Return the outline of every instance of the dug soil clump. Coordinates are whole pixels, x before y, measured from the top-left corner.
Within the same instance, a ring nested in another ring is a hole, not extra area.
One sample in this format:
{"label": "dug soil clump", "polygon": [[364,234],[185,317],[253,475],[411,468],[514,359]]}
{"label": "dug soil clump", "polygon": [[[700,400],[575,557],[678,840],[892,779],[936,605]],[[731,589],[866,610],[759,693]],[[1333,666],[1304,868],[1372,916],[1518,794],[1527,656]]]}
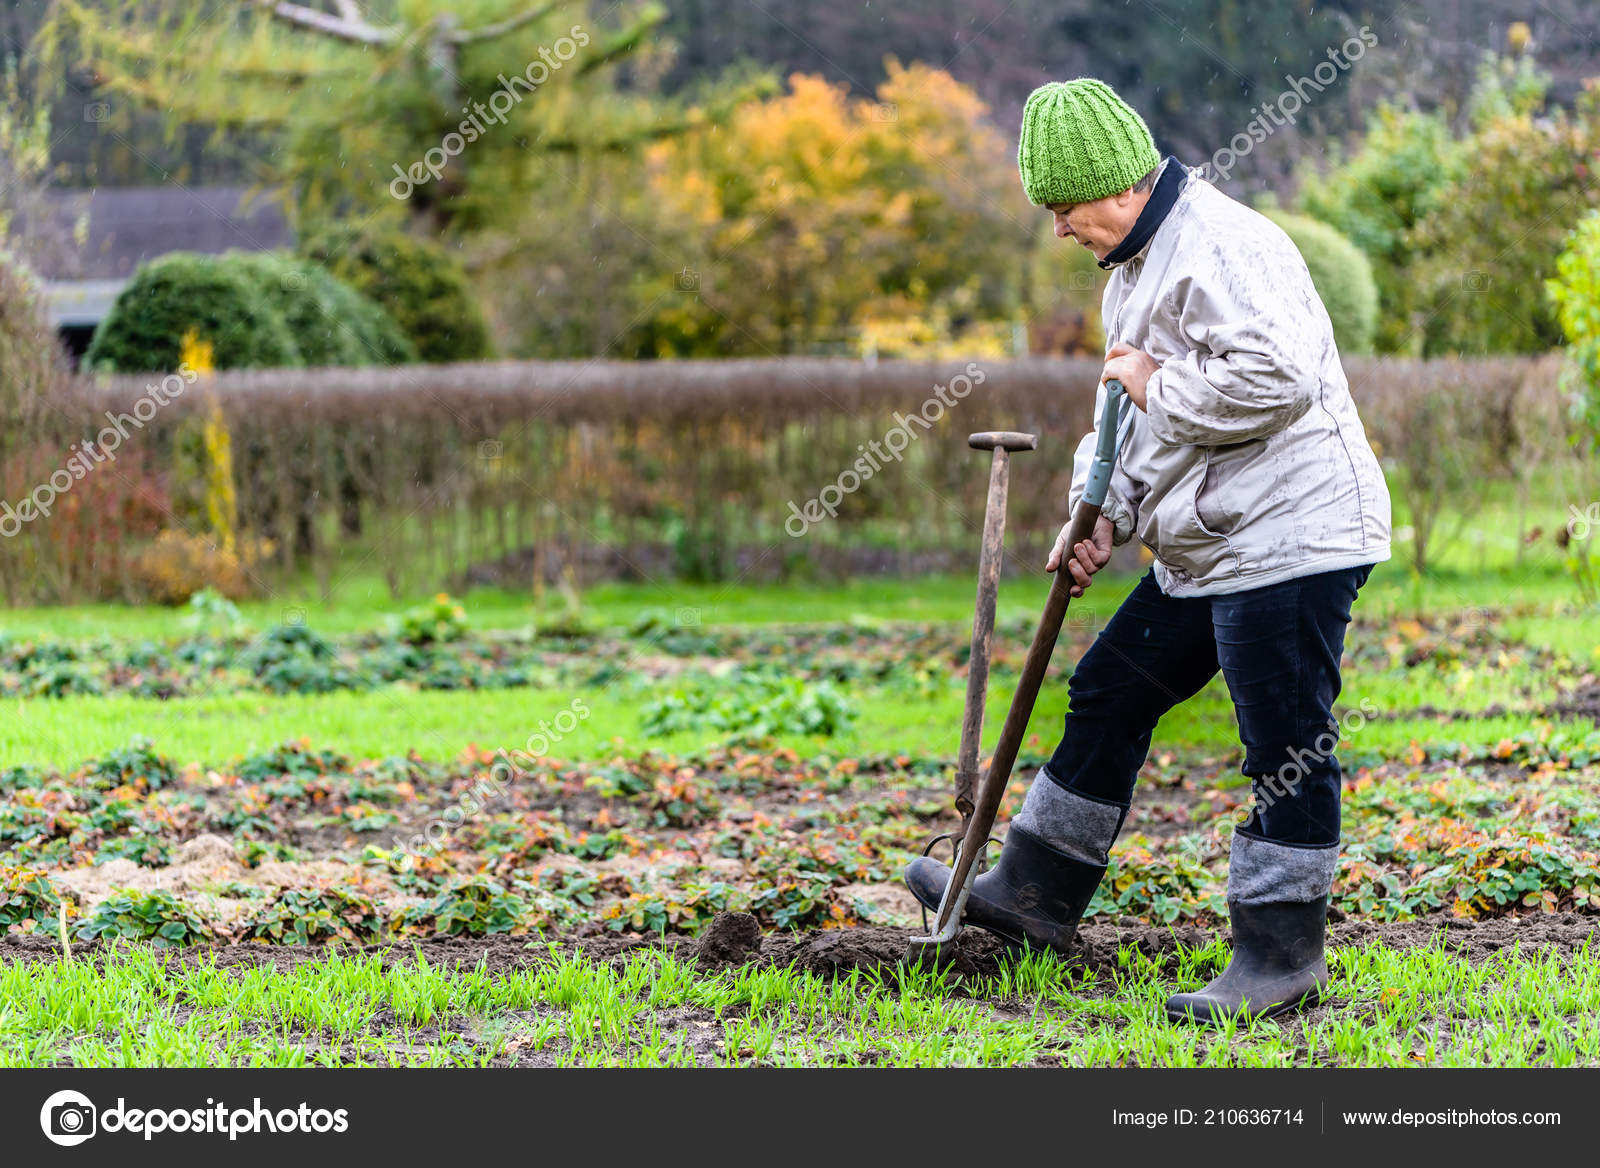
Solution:
{"label": "dug soil clump", "polygon": [[704,966],[718,966],[745,963],[755,959],[761,953],[762,939],[760,927],[755,917],[746,913],[722,911],[718,913],[699,939],[697,948],[699,963]]}

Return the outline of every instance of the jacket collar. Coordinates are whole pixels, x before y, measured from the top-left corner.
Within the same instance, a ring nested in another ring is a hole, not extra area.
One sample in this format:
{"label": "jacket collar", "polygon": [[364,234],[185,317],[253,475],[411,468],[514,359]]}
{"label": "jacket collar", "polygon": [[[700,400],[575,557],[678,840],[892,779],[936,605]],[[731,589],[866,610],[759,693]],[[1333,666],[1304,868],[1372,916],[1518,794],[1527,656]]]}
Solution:
{"label": "jacket collar", "polygon": [[1098,265],[1102,269],[1112,269],[1141,254],[1174,205],[1185,183],[1187,176],[1186,169],[1170,154],[1164,161],[1149,199],[1129,233]]}

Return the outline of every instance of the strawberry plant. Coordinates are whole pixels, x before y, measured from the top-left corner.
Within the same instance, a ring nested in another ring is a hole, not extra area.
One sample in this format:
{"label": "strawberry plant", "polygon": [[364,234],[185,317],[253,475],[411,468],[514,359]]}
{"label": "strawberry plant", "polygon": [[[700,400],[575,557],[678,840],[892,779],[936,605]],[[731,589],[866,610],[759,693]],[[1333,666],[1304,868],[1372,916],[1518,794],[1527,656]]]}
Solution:
{"label": "strawberry plant", "polygon": [[1089,913],[1144,918],[1161,925],[1204,917],[1219,917],[1225,914],[1225,897],[1218,878],[1191,852],[1154,852],[1147,847],[1134,845],[1116,852],[1090,906]]}
{"label": "strawberry plant", "polygon": [[151,791],[177,782],[177,772],[171,761],[156,753],[150,739],[137,736],[128,746],[108,752],[103,758],[91,760],[84,767],[83,774],[95,787],[106,789],[127,785],[134,785]]}
{"label": "strawberry plant", "polygon": [[511,889],[496,881],[481,876],[452,882],[432,899],[408,909],[400,916],[400,927],[407,932],[453,936],[462,935],[479,936],[493,934],[520,935],[527,932],[530,904],[523,891],[529,887],[521,882],[513,882]]}
{"label": "strawberry plant", "polygon": [[79,939],[89,941],[98,939],[140,941],[149,941],[158,946],[182,946],[217,940],[216,931],[189,906],[164,890],[157,889],[144,892],[130,890],[116,893],[99,903],[79,925],[74,935]]}
{"label": "strawberry plant", "polygon": [[855,717],[851,702],[829,682],[813,682],[763,669],[741,669],[724,676],[703,675],[685,678],[665,696],[643,707],[642,727],[647,736],[660,737],[686,731],[717,731],[757,738],[787,735],[831,736],[846,730]]}
{"label": "strawberry plant", "polygon": [[397,639],[414,646],[422,646],[457,641],[465,637],[467,620],[464,607],[445,593],[437,593],[430,604],[410,609],[394,622],[393,631]]}
{"label": "strawberry plant", "polygon": [[357,945],[378,940],[385,928],[378,904],[362,893],[333,886],[310,888],[285,888],[269,903],[250,916],[243,926],[242,935],[245,939],[280,943],[317,944],[338,938]]}
{"label": "strawberry plant", "polygon": [[308,741],[302,740],[285,743],[269,751],[246,757],[234,769],[241,781],[260,782],[282,778],[309,779],[346,770],[350,764],[348,758],[332,750],[311,750]]}
{"label": "strawberry plant", "polygon": [[836,892],[831,879],[824,874],[803,869],[797,869],[770,881],[763,881],[750,896],[749,909],[764,925],[781,929],[835,926],[857,923],[862,906],[844,903]]}
{"label": "strawberry plant", "polygon": [[721,812],[721,803],[712,789],[695,781],[693,769],[684,768],[674,778],[657,780],[647,806],[651,823],[658,827],[689,828],[718,817]]}
{"label": "strawberry plant", "polygon": [[157,835],[140,833],[110,838],[100,845],[95,854],[95,863],[99,865],[118,858],[128,859],[144,867],[157,868],[164,867],[171,863],[174,851],[170,842]]}
{"label": "strawberry plant", "polygon": [[660,936],[670,933],[694,935],[709,924],[717,912],[727,910],[742,911],[749,899],[726,882],[715,882],[710,884],[686,883],[679,888],[665,892],[635,893],[606,907],[600,918],[609,930],[620,932],[627,931]]}
{"label": "strawberry plant", "polygon": [[633,850],[633,843],[620,828],[603,832],[580,832],[568,840],[564,848],[567,853],[581,859],[602,860],[617,854]]}
{"label": "strawberry plant", "polygon": [[9,933],[44,933],[55,937],[59,931],[58,923],[62,898],[45,873],[26,868],[0,865],[0,928]]}

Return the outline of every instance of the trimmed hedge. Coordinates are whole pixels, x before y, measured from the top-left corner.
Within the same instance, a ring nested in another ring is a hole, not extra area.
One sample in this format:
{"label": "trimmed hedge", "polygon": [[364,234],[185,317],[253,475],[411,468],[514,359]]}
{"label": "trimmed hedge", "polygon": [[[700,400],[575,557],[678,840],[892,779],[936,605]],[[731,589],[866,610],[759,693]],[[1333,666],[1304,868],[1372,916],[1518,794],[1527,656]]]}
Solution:
{"label": "trimmed hedge", "polygon": [[96,331],[83,360],[89,369],[134,373],[169,372],[177,369],[183,335],[192,328],[202,340],[212,342],[217,369],[245,369],[304,365],[301,351],[285,318],[263,294],[256,278],[239,264],[224,257],[194,253],[171,253],[140,266]]}
{"label": "trimmed hedge", "polygon": [[1262,212],[1289,235],[1305,261],[1313,282],[1330,316],[1340,353],[1346,356],[1371,353],[1378,322],[1378,292],[1370,261],[1364,253],[1334,227],[1311,218],[1273,209]]}
{"label": "trimmed hedge", "polygon": [[412,341],[423,362],[450,363],[487,359],[494,355],[486,319],[470,287],[464,267],[442,247],[395,230],[362,231],[352,227],[335,227],[313,234],[301,242],[300,254],[319,264],[383,307]]}
{"label": "trimmed hedge", "polygon": [[166,372],[176,369],[183,335],[191,329],[212,344],[218,369],[397,364],[417,361],[417,352],[396,323],[380,307],[315,264],[287,254],[232,252],[220,256],[176,252],[142,265],[99,327],[84,358],[88,368],[122,372]]}
{"label": "trimmed hedge", "polygon": [[394,319],[376,303],[335,277],[321,265],[287,254],[234,252],[222,257],[252,276],[266,300],[280,312],[295,339],[305,365],[314,367],[412,364],[419,359],[416,349]]}

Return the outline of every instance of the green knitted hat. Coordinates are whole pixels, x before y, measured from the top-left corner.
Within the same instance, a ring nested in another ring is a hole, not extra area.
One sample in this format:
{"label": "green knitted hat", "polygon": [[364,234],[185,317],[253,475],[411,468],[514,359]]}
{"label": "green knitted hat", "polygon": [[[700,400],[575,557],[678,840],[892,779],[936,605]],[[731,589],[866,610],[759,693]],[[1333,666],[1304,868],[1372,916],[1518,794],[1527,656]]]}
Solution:
{"label": "green knitted hat", "polygon": [[1035,90],[1026,101],[1019,141],[1018,162],[1023,186],[1032,204],[1088,202],[1127,190],[1161,162],[1149,130],[1142,118],[1103,83],[1090,77],[1047,84]]}

